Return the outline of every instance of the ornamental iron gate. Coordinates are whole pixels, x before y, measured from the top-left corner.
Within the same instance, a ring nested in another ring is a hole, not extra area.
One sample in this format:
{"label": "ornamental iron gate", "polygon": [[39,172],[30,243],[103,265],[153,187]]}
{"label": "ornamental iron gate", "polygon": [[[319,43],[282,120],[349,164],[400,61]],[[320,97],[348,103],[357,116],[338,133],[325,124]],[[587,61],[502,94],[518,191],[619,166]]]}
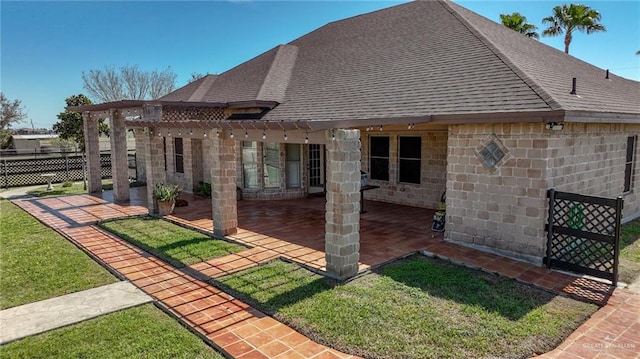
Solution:
{"label": "ornamental iron gate", "polygon": [[547,194],[549,201],[549,214],[547,226],[547,250],[545,260],[547,268],[563,269],[610,280],[614,286],[617,285],[619,256],[619,248],[623,202],[622,196],[614,199],[589,196],[557,191],[550,189]]}

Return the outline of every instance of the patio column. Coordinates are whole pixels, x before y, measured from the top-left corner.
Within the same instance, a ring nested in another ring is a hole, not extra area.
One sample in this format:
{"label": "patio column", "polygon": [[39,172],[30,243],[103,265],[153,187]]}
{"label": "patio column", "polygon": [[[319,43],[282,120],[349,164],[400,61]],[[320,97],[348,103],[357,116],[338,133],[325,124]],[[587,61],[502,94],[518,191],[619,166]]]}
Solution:
{"label": "patio column", "polygon": [[[158,213],[158,208],[153,196],[153,186],[157,183],[166,181],[163,141],[163,137],[158,136],[157,128],[150,127],[142,133],[143,145],[142,149],[144,154],[147,195],[147,206],[150,213]],[[162,117],[162,105],[150,105],[143,107],[143,119],[150,121],[160,121]]]}
{"label": "patio column", "polygon": [[358,268],[360,241],[359,231],[360,223],[360,163],[361,155],[360,130],[343,130],[327,131],[327,155],[326,164],[327,170],[326,199],[325,252],[327,275],[342,280],[357,274]]}
{"label": "patio column", "polygon": [[88,186],[87,188],[89,193],[102,192],[100,159],[99,144],[99,140],[98,119],[91,119],[91,112],[83,112],[83,124],[84,136],[86,163]]}
{"label": "patio column", "polygon": [[128,178],[128,168],[127,145],[125,119],[120,110],[110,109],[110,138],[113,190],[114,202],[125,202],[129,201],[130,197]]}
{"label": "patio column", "polygon": [[237,232],[237,210],[236,187],[236,169],[235,160],[234,141],[220,137],[215,137],[211,139],[211,155],[212,153],[211,170],[212,206],[213,224],[214,235],[219,236],[226,236]]}
{"label": "patio column", "polygon": [[144,146],[145,140],[145,132],[139,128],[134,131],[135,136],[136,156],[136,180],[140,182],[146,182],[146,166]]}

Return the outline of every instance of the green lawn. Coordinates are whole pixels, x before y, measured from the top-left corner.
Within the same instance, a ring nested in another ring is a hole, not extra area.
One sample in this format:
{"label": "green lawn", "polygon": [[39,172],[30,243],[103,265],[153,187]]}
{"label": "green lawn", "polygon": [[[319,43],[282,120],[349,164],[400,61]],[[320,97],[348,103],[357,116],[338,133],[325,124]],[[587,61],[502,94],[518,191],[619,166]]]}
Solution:
{"label": "green lawn", "polygon": [[[81,194],[85,194],[88,192],[84,187],[84,182],[72,182],[70,186],[64,187],[62,183],[53,183],[52,185],[54,189],[51,191],[46,190],[47,186],[40,187],[27,192],[27,193],[37,197],[54,196],[64,195]],[[102,186],[103,190],[112,190],[113,188],[112,179],[102,180]],[[128,187],[139,187],[144,185],[144,183],[136,182],[131,182]]]}
{"label": "green lawn", "polygon": [[620,247],[621,247],[620,257],[619,280],[628,284],[630,284],[634,281],[640,280],[640,220],[636,220],[622,226],[621,241]]}
{"label": "green lawn", "polygon": [[145,305],[113,313],[80,323],[16,341],[0,347],[0,357],[7,359],[12,358],[153,358],[183,358],[187,359],[206,358],[214,358],[219,359],[223,357],[174,320],[151,304]]}
{"label": "green lawn", "polygon": [[195,231],[184,228],[159,218],[147,216],[100,222],[101,227],[157,256],[162,258],[179,267],[204,261],[209,259],[234,253],[244,250],[242,246],[206,236]]}
{"label": "green lawn", "polygon": [[348,353],[375,358],[434,358],[527,357],[553,349],[593,313],[597,310],[597,306],[558,296],[512,280],[472,270],[443,261],[419,256],[415,256],[388,266],[377,273],[367,274],[344,285],[330,287],[323,278],[291,264],[276,261],[219,279],[221,284],[242,298],[319,341]]}
{"label": "green lawn", "polygon": [[52,229],[43,225],[30,215],[3,198],[0,202],[0,283],[0,309],[3,309],[116,282],[116,278]]}

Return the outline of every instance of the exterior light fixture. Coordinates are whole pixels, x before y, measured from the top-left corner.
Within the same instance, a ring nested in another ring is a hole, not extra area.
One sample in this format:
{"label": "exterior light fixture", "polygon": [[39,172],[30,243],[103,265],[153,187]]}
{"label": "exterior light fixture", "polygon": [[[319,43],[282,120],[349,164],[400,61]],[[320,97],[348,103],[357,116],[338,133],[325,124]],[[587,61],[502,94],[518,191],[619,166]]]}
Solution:
{"label": "exterior light fixture", "polygon": [[263,131],[262,138],[264,141],[266,138],[266,133],[267,132]]}
{"label": "exterior light fixture", "polygon": [[284,140],[287,141],[288,140],[288,136],[286,130],[284,130]]}
{"label": "exterior light fixture", "polygon": [[556,131],[560,131],[564,129],[564,123],[550,122],[545,124],[545,128],[548,130]]}

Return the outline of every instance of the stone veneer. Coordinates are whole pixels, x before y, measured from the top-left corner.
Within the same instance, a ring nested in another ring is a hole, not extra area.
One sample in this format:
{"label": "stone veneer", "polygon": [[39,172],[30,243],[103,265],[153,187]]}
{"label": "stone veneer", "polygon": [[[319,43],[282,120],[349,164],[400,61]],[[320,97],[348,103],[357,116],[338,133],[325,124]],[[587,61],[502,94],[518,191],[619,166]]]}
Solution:
{"label": "stone veneer", "polygon": [[344,279],[357,274],[358,268],[360,241],[359,231],[360,225],[360,163],[361,155],[360,130],[336,130],[327,132],[327,155],[326,162],[327,170],[325,228],[325,248],[326,268],[328,275],[340,279]]}
{"label": "stone veneer", "polygon": [[83,115],[83,127],[85,139],[85,152],[87,164],[88,182],[88,192],[93,193],[102,192],[100,155],[98,138],[99,136],[98,119],[92,119],[89,112],[85,112]]}
{"label": "stone veneer", "polygon": [[[370,137],[375,136],[389,137],[390,145],[389,172],[389,181],[370,180],[368,184],[380,186],[381,188],[365,192],[365,198],[372,200],[426,208],[438,208],[442,194],[445,190],[446,186],[447,156],[447,131],[414,131],[380,132],[376,130],[369,132],[362,132],[362,171],[369,172],[369,164]],[[399,183],[398,178],[398,140],[400,136],[418,136],[422,138],[421,165],[421,184]]]}
{"label": "stone veneer", "polygon": [[127,141],[127,130],[124,122],[125,119],[120,110],[110,110],[110,132],[111,158],[114,202],[124,202],[130,199],[128,168]]}
{"label": "stone veneer", "polygon": [[212,198],[212,211],[214,230],[214,234],[218,236],[224,236],[236,233],[238,224],[237,217],[235,145],[235,141],[216,137],[211,140],[211,176]]}
{"label": "stone veneer", "polygon": [[[624,163],[627,136],[638,134],[640,129],[638,125],[582,124],[566,123],[563,131],[548,131],[543,123],[524,123],[520,124],[483,124],[455,125],[450,127],[448,140],[449,148],[447,172],[447,216],[446,239],[490,248],[506,254],[540,264],[545,251],[546,237],[544,226],[546,220],[548,204],[546,193],[549,188],[598,196],[615,197],[621,194],[623,185]],[[488,170],[481,162],[476,154],[476,148],[491,137],[498,139],[508,152],[506,159],[495,171]],[[625,215],[630,216],[638,212],[638,198],[636,192],[625,195]],[[636,165],[634,188],[638,188],[638,170]]]}

